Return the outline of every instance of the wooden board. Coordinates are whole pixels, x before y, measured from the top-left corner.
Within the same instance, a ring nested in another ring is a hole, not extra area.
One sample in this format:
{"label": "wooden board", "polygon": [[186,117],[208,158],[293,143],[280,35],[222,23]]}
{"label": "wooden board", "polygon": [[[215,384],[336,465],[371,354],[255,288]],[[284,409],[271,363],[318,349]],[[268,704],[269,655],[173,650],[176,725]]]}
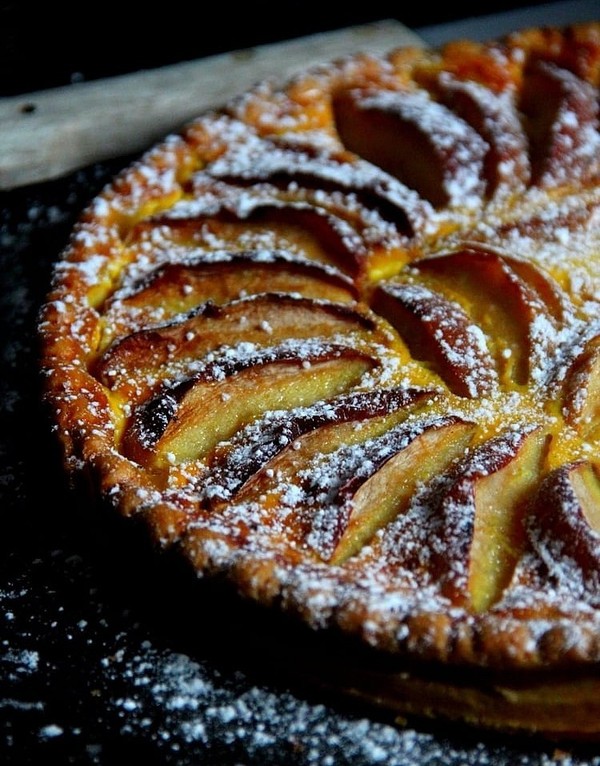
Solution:
{"label": "wooden board", "polygon": [[396,20],[383,21],[329,32],[116,77],[0,99],[0,191],[60,177],[92,163],[141,151],[208,108],[219,105],[264,78],[286,79],[305,66],[364,50],[378,55],[402,44],[423,44],[417,35]]}

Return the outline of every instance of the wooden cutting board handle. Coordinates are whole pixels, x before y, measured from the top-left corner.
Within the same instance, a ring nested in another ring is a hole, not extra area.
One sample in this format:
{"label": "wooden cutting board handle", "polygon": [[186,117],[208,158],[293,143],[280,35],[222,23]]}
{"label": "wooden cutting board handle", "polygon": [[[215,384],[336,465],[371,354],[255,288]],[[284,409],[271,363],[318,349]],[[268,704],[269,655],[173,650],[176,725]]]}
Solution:
{"label": "wooden cutting board handle", "polygon": [[53,179],[95,162],[123,156],[143,150],[208,108],[217,106],[267,77],[280,81],[309,65],[361,51],[384,53],[399,45],[423,43],[417,35],[396,20],[383,21],[339,30],[120,76],[0,99],[0,190],[7,190],[37,182]]}

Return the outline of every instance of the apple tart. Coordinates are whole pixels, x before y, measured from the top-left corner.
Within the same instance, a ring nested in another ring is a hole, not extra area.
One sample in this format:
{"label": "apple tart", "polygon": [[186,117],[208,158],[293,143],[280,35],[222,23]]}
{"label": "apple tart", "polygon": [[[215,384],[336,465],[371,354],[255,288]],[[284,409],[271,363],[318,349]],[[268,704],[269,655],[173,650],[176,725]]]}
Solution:
{"label": "apple tart", "polygon": [[382,57],[361,53],[307,69],[283,85],[267,80],[219,108],[202,114],[125,168],[85,209],[58,261],[39,319],[44,393],[69,477],[85,477],[95,497],[120,517],[140,523],[158,550],[174,551],[196,575],[226,581],[235,592],[318,634],[338,636],[357,652],[313,666],[318,682],[405,716],[423,716],[505,731],[533,732],[555,738],[600,739],[600,23],[561,28],[531,28],[486,43],[458,40],[439,49],[399,48]]}

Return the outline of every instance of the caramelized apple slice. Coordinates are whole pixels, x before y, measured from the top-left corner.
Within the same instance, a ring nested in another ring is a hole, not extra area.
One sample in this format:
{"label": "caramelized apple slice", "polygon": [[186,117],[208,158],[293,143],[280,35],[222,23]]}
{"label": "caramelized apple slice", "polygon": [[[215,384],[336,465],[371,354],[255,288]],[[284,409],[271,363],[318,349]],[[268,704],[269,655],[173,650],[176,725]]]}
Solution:
{"label": "caramelized apple slice", "polygon": [[272,412],[237,433],[216,458],[206,482],[205,493],[212,504],[232,499],[238,503],[256,499],[291,479],[314,454],[327,454],[345,444],[362,442],[388,429],[407,416],[413,406],[434,396],[434,390],[394,388],[345,394],[332,400],[322,401],[310,407],[297,410]]}
{"label": "caramelized apple slice", "polygon": [[412,91],[384,91],[352,90],[337,95],[334,100],[334,111],[337,130],[344,145],[352,151],[390,173],[436,207],[449,206],[478,207],[485,190],[483,162],[487,149],[486,143],[465,121],[441,104],[431,99],[424,90]]}
{"label": "caramelized apple slice", "polygon": [[600,169],[600,134],[598,130],[598,119],[599,107],[597,89],[571,72],[550,62],[536,61],[527,69],[522,89],[520,107],[527,118],[532,168],[532,182],[539,186],[552,187],[565,183],[567,179],[585,181],[597,175]]}
{"label": "caramelized apple slice", "polygon": [[249,198],[238,212],[222,209],[207,217],[199,215],[185,219],[181,212],[173,211],[173,215],[165,215],[139,223],[129,239],[129,251],[138,252],[150,248],[169,252],[169,259],[176,249],[181,253],[181,260],[185,260],[188,253],[201,250],[210,251],[220,250],[234,252],[276,248],[302,258],[319,263],[344,266],[347,271],[352,271],[359,260],[358,254],[366,248],[359,231],[353,228],[352,224],[330,212],[302,201],[280,200],[269,197],[267,202],[262,195],[255,199],[247,189],[238,189],[239,196]]}
{"label": "caramelized apple slice", "polygon": [[[536,265],[530,261],[503,253],[500,256],[510,268],[540,299],[551,316],[560,321],[565,319],[573,307],[569,297],[549,273],[543,271]],[[475,250],[479,249],[474,245]]]}
{"label": "caramelized apple slice", "polygon": [[352,226],[345,216],[335,215],[322,207],[318,207],[305,202],[282,201],[275,204],[257,206],[252,215],[252,220],[260,219],[310,231],[320,244],[327,255],[327,261],[336,263],[344,272],[353,275],[357,275],[369,251],[360,231],[367,228],[357,215]]}
{"label": "caramelized apple slice", "polygon": [[426,586],[435,586],[454,603],[477,612],[484,611],[496,603],[511,580],[515,566],[524,548],[524,518],[531,493],[538,484],[546,449],[546,436],[543,428],[524,424],[522,428],[511,429],[481,443],[449,470],[437,476],[433,476],[416,491],[407,512],[391,524],[386,535],[376,544],[384,549],[385,557],[406,571],[410,577]]}
{"label": "caramelized apple slice", "polygon": [[288,338],[322,338],[357,333],[374,341],[379,337],[380,343],[384,340],[373,316],[348,305],[275,293],[265,293],[219,305],[210,302],[202,305],[189,314],[168,324],[136,332],[112,344],[95,365],[95,374],[104,385],[113,390],[123,390],[132,401],[144,397],[176,366],[184,370],[185,364],[201,358],[210,351],[226,345],[234,346],[242,340],[260,346],[274,345]]}
{"label": "caramelized apple slice", "polygon": [[467,306],[467,313],[483,328],[489,328],[488,337],[498,339],[494,351],[497,369],[501,372],[501,377],[522,384],[540,379],[557,344],[557,329],[551,311],[558,311],[557,293],[534,266],[529,266],[483,246],[468,245],[458,250],[427,258],[412,265],[422,273],[436,277],[444,287],[456,293]]}
{"label": "caramelized apple slice", "polygon": [[209,218],[197,217],[185,220],[181,217],[162,216],[138,225],[136,235],[141,243],[150,238],[155,230],[159,230],[162,238],[178,241],[191,247],[217,240],[234,245],[243,237],[244,243],[253,237],[258,241],[268,238],[285,246],[294,242],[295,250],[309,258],[323,263],[336,264],[347,273],[357,274],[368,252],[367,245],[381,248],[390,241],[390,228],[382,218],[379,227],[368,226],[372,222],[373,212],[360,209],[356,202],[345,207],[337,196],[337,204],[322,205],[326,197],[319,198],[320,205],[311,204],[302,191],[296,191],[297,199],[287,199],[292,195],[280,193],[274,188],[272,195],[252,195],[247,189],[238,189],[239,197],[245,196],[244,205],[240,203],[238,212],[228,209],[218,210]]}
{"label": "caramelized apple slice", "polygon": [[527,138],[523,130],[514,99],[514,91],[510,89],[497,92],[473,80],[462,80],[448,72],[442,72],[437,79],[434,88],[437,98],[470,125],[486,142],[489,147],[484,160],[484,166],[487,185],[486,192],[489,197],[499,189],[504,188],[513,192],[517,187],[525,188],[530,182],[530,169]]}
{"label": "caramelized apple slice", "polygon": [[130,424],[124,435],[123,450],[130,458],[145,465],[160,468],[205,456],[221,441],[229,438],[247,423],[269,410],[307,405],[321,398],[329,398],[358,384],[364,374],[378,365],[378,360],[362,351],[345,346],[315,341],[292,341],[275,347],[257,350],[249,344],[225,352],[222,357],[208,362],[194,376],[164,384],[157,394],[135,410]]}
{"label": "caramelized apple slice", "polygon": [[460,396],[471,398],[489,394],[497,382],[497,376],[493,359],[488,350],[486,340],[479,327],[475,326],[460,305],[421,285],[388,282],[377,289],[373,301],[374,310],[389,321],[400,333],[415,358],[428,362],[453,392]]}
{"label": "caramelized apple slice", "polygon": [[361,470],[347,481],[339,490],[339,500],[348,520],[336,544],[329,562],[338,565],[357,553],[374,536],[376,532],[405,510],[418,485],[423,481],[446,470],[451,463],[463,454],[473,435],[474,426],[456,418],[440,418],[396,429],[373,446],[364,457],[369,470]]}
{"label": "caramelized apple slice", "polygon": [[528,535],[533,546],[545,563],[551,579],[560,583],[565,578],[568,583],[573,561],[580,568],[584,580],[597,593],[600,585],[600,480],[597,467],[586,461],[577,461],[559,467],[546,477],[540,487],[527,525]]}
{"label": "caramelized apple slice", "polygon": [[228,151],[206,167],[205,172],[218,180],[247,187],[255,187],[267,182],[288,193],[300,190],[312,190],[316,192],[312,200],[326,206],[336,195],[349,193],[361,205],[376,211],[395,227],[397,232],[410,238],[421,232],[432,211],[430,204],[396,178],[379,168],[345,151],[334,153],[321,146],[316,147],[297,143],[297,137],[293,143],[282,139],[264,140],[260,139],[251,145],[247,143],[232,146]]}
{"label": "caramelized apple slice", "polygon": [[126,284],[111,297],[106,306],[105,326],[116,328],[103,339],[103,348],[114,338],[136,330],[146,325],[164,322],[178,313],[185,312],[209,300],[220,304],[246,295],[264,292],[267,284],[270,291],[291,293],[338,302],[349,302],[357,297],[356,288],[350,279],[335,268],[291,256],[284,251],[260,251],[228,252],[191,252],[182,262],[171,262],[160,265],[142,279]]}
{"label": "caramelized apple slice", "polygon": [[[137,225],[132,233],[129,243],[141,248],[148,241],[155,245],[158,240],[170,241],[190,247],[201,245],[209,246],[216,240],[234,248],[239,242],[270,241],[319,262],[337,264],[346,272],[356,275],[364,269],[366,259],[391,250],[397,253],[407,248],[408,240],[404,215],[386,199],[372,201],[373,192],[341,189],[328,190],[331,180],[323,181],[323,189],[291,182],[283,189],[269,182],[262,182],[256,187],[236,186],[199,174],[208,180],[201,181],[196,177],[194,187],[202,200],[194,199],[193,203],[184,200],[169,211]],[[216,200],[204,187],[213,188],[216,182],[220,192]],[[307,183],[305,167],[302,178]],[[202,204],[203,197],[209,198]]]}
{"label": "caramelized apple slice", "polygon": [[484,611],[497,601],[510,580],[516,563],[523,548],[523,521],[526,503],[539,480],[545,450],[546,438],[543,429],[524,426],[522,430],[506,432],[482,444],[449,475],[432,496],[425,533],[429,541],[435,578],[439,578],[444,592],[454,601],[467,604],[476,612]]}
{"label": "caramelized apple slice", "polygon": [[600,424],[600,335],[596,335],[586,342],[582,352],[578,355],[570,366],[563,386],[563,413],[566,421],[577,430],[583,438],[590,438]]}
{"label": "caramelized apple slice", "polygon": [[[396,272],[403,261],[398,261],[408,247],[408,236],[382,215],[390,205],[381,205],[377,208],[370,208],[358,202],[354,195],[335,193],[330,194],[302,189],[296,190],[292,185],[292,191],[287,190],[276,203],[257,206],[250,218],[251,221],[264,221],[270,229],[279,226],[283,232],[290,228],[296,231],[309,232],[320,245],[318,259],[336,265],[346,273],[356,278],[377,266],[379,261],[392,262]],[[290,195],[299,196],[307,201],[295,201],[287,199]],[[389,217],[397,218],[397,213]]]}

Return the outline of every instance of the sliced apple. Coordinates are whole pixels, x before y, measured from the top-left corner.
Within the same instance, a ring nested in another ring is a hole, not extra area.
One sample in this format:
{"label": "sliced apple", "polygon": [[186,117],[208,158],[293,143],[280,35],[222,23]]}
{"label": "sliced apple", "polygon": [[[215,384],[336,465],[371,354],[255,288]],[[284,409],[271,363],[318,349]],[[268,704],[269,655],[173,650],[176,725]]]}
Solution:
{"label": "sliced apple", "polygon": [[[379,227],[372,227],[373,211],[362,208],[356,201],[344,203],[340,196],[319,195],[317,204],[303,189],[296,189],[292,192],[281,192],[273,187],[271,194],[258,194],[254,196],[245,189],[238,189],[239,204],[218,210],[208,218],[200,217],[189,219],[165,216],[147,221],[138,226],[136,234],[141,242],[153,236],[153,231],[158,230],[161,237],[174,240],[192,247],[214,238],[234,242],[242,237],[247,241],[250,236],[268,238],[279,243],[294,242],[301,253],[320,262],[336,264],[346,273],[357,274],[367,255],[369,246],[382,248],[390,240],[390,228],[382,218]],[[364,237],[365,233],[369,235],[369,241]]]}
{"label": "sliced apple", "polygon": [[346,346],[321,342],[299,341],[265,349],[255,349],[249,344],[241,344],[241,348],[228,350],[222,357],[209,361],[194,376],[164,384],[157,394],[135,410],[123,440],[123,450],[130,458],[147,466],[161,468],[206,456],[221,441],[229,438],[242,427],[268,410],[304,406],[322,398],[329,398],[358,384],[364,374],[378,365],[378,360],[362,351]]}
{"label": "sliced apple", "polygon": [[453,461],[462,456],[473,436],[474,426],[455,417],[440,417],[433,420],[404,425],[389,432],[371,445],[364,457],[369,469],[353,476],[343,484],[339,492],[340,505],[345,509],[348,520],[331,554],[330,563],[340,564],[360,551],[376,532],[406,510],[417,486],[422,482],[446,470]]}
{"label": "sliced apple", "polygon": [[[250,152],[247,146],[234,147],[215,162],[208,165],[204,172],[219,180],[246,187],[269,183],[286,192],[296,194],[298,189],[317,191],[319,204],[327,206],[340,193],[351,194],[355,202],[377,212],[394,225],[398,232],[410,238],[422,230],[425,223],[431,216],[431,205],[402,182],[380,168],[345,151],[335,154],[322,147],[316,148],[275,139],[271,141],[263,141]],[[313,203],[318,199],[313,196]]]}
{"label": "sliced apple", "polygon": [[357,296],[357,289],[349,278],[333,267],[295,257],[283,251],[263,250],[236,252],[191,252],[183,262],[161,264],[142,279],[126,284],[111,297],[107,304],[105,314],[105,327],[116,327],[111,334],[107,333],[103,341],[103,349],[115,338],[141,328],[145,325],[162,323],[179,313],[188,311],[209,300],[220,304],[246,295],[265,292],[265,284],[272,291],[300,294],[306,297],[342,302],[354,301]]}
{"label": "sliced apple", "polygon": [[277,293],[263,293],[223,304],[205,303],[190,313],[167,324],[136,332],[112,344],[99,359],[94,368],[94,373],[102,383],[112,390],[123,390],[133,402],[144,397],[164,378],[170,374],[170,367],[177,366],[183,369],[186,362],[191,363],[221,346],[235,345],[242,340],[262,347],[276,344],[288,338],[329,338],[336,335],[359,334],[373,341],[385,341],[377,325],[376,318],[349,304],[335,303]]}
{"label": "sliced apple", "polygon": [[600,584],[600,479],[598,466],[583,460],[563,465],[547,476],[537,494],[527,528],[531,542],[547,566],[550,579],[561,581],[574,561],[580,568],[585,581],[592,585],[597,594]]}
{"label": "sliced apple", "polygon": [[427,534],[431,548],[434,577],[439,579],[442,589],[453,601],[467,605],[476,612],[485,611],[498,601],[509,582],[524,545],[523,520],[527,503],[539,481],[546,447],[546,436],[543,429],[524,426],[522,430],[506,432],[482,444],[454,470],[443,487],[438,487],[430,508],[432,529]]}
{"label": "sliced apple", "polygon": [[576,357],[569,367],[563,386],[563,414],[567,422],[576,429],[583,438],[589,438],[597,431],[600,424],[600,335],[596,335],[587,341],[582,351]]}
{"label": "sliced apple", "polygon": [[202,250],[214,251],[218,249],[234,252],[276,248],[296,257],[341,268],[350,274],[365,258],[358,255],[366,248],[359,232],[353,229],[351,223],[339,218],[333,213],[304,202],[289,202],[285,201],[243,206],[239,215],[225,211],[211,217],[190,220],[184,228],[193,239],[182,243],[177,240],[183,237],[178,220],[176,226],[171,226],[168,219],[157,226],[149,223],[146,231],[140,233],[140,238],[131,249],[136,250],[145,248],[148,241],[156,248],[158,239],[163,250],[169,250],[169,243],[174,240],[182,255],[181,260],[185,260],[187,252]]}
{"label": "sliced apple", "polygon": [[[173,207],[173,213],[153,219],[143,225],[161,229],[161,236],[167,236],[193,244],[202,241],[204,228],[217,236],[223,236],[228,224],[232,235],[240,236],[239,224],[243,224],[245,237],[248,232],[298,244],[300,251],[321,262],[337,262],[345,271],[358,272],[366,254],[385,249],[397,250],[404,247],[422,225],[428,206],[406,190],[395,179],[352,156],[320,158],[321,170],[311,169],[315,162],[314,158],[298,167],[294,178],[285,176],[297,163],[297,151],[293,151],[285,168],[278,165],[271,180],[268,170],[258,171],[262,178],[256,186],[237,186],[210,178],[209,186],[219,185],[221,206],[212,203],[205,208],[212,213],[199,214],[185,222],[186,208]],[[405,208],[409,204],[416,208],[409,222]],[[196,211],[196,199],[191,210]]]}
{"label": "sliced apple", "polygon": [[370,91],[366,89],[347,91],[336,96],[333,104],[337,130],[344,145],[363,158],[390,173],[436,207],[449,206],[478,207],[485,191],[483,164],[487,149],[486,143],[471,126],[443,105],[430,98],[424,90],[412,91]]}
{"label": "sliced apple", "polygon": [[436,97],[471,126],[485,141],[489,147],[484,160],[484,165],[488,196],[492,195],[500,188],[513,191],[519,187],[524,188],[529,184],[531,173],[529,159],[527,138],[523,130],[512,89],[496,91],[473,80],[460,79],[449,72],[442,72],[437,79],[434,86]]}
{"label": "sliced apple", "polygon": [[457,296],[474,322],[480,325],[490,339],[497,339],[493,351],[501,379],[521,385],[539,379],[544,374],[545,366],[557,344],[557,327],[552,311],[558,311],[556,292],[550,285],[550,278],[546,278],[533,266],[527,266],[487,247],[470,244],[456,250],[427,258],[412,264],[420,273],[435,277],[442,292],[450,291]]}
{"label": "sliced apple", "polygon": [[566,179],[585,181],[597,175],[600,170],[600,134],[598,128],[599,103],[597,89],[571,72],[552,63],[538,60],[533,62],[527,69],[521,92],[520,110],[525,114],[530,146],[533,183],[545,187],[552,187],[565,183]]}
{"label": "sliced apple", "polygon": [[501,257],[510,268],[539,298],[545,306],[550,315],[557,320],[562,321],[574,309],[568,295],[550,273],[544,271],[531,261],[502,253]]}
{"label": "sliced apple", "polygon": [[[389,205],[381,201],[375,209],[360,203],[355,196],[344,193],[326,194],[303,189],[285,192],[285,197],[300,196],[304,201],[291,201],[284,198],[272,204],[258,206],[251,217],[251,221],[264,221],[269,227],[280,225],[284,231],[289,227],[310,233],[319,243],[327,262],[335,264],[346,273],[358,278],[373,267],[371,262],[381,260],[394,261],[396,271],[402,264],[398,256],[403,254],[409,243],[405,232],[406,224],[403,218],[398,231],[397,224],[398,212],[394,209],[391,217],[387,209]],[[389,218],[395,221],[395,225],[390,222]]]}
{"label": "sliced apple", "polygon": [[414,406],[434,397],[434,390],[394,388],[350,393],[297,410],[270,413],[237,433],[219,455],[218,449],[207,481],[206,492],[213,505],[230,499],[238,503],[258,498],[270,491],[276,493],[277,487],[291,480],[314,454],[328,454],[344,444],[359,443],[387,430],[407,416]]}
{"label": "sliced apple", "polygon": [[485,335],[472,321],[459,304],[422,285],[388,282],[379,286],[374,295],[372,304],[375,311],[386,319],[398,330],[414,357],[431,365],[453,392],[460,396],[471,398],[489,394],[497,383],[497,375],[493,358],[488,350]]}

